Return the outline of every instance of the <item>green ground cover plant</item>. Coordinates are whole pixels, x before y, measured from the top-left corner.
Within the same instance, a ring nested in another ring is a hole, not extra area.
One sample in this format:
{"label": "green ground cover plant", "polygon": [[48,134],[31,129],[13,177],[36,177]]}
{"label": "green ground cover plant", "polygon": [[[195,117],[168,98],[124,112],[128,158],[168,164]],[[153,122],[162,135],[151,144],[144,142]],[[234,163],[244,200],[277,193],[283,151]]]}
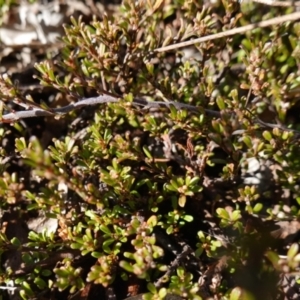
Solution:
{"label": "green ground cover plant", "polygon": [[[156,51],[163,47],[289,14],[295,11],[297,6],[275,7],[251,2],[221,1],[139,1],[124,0],[113,13],[89,18],[71,16],[69,24],[65,24],[60,46],[55,55],[49,53],[36,62],[32,78],[39,88],[32,90],[22,87],[22,78],[15,81],[14,74],[2,74],[0,78],[1,117],[0,140],[1,174],[0,178],[1,216],[0,247],[1,260],[0,283],[3,299],[19,296],[23,299],[124,299],[128,297],[141,297],[137,299],[202,299],[294,299],[299,296],[299,225],[300,125],[299,121],[300,79],[300,21],[290,21],[233,35],[167,51]],[[77,102],[102,96],[112,97],[110,103],[95,104],[90,102],[66,112],[62,108]],[[43,117],[16,117],[20,107]]]}

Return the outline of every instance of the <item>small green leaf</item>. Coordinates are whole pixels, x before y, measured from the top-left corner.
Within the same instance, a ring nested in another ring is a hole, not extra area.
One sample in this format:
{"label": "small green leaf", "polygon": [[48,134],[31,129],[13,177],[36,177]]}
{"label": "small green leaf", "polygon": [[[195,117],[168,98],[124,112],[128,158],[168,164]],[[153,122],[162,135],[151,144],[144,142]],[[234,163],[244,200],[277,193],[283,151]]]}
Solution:
{"label": "small green leaf", "polygon": [[17,138],[15,141],[15,145],[16,149],[20,152],[27,148],[26,142],[24,137],[20,137],[22,138]]}
{"label": "small green leaf", "polygon": [[33,296],[34,294],[29,284],[25,281],[23,281],[22,284],[23,287],[26,292],[26,295],[29,296]]}
{"label": "small green leaf", "polygon": [[102,246],[103,250],[107,253],[110,253],[111,251],[111,249],[109,247],[111,244],[115,242],[115,240],[113,239],[109,239],[105,241]]}
{"label": "small green leaf", "polygon": [[34,280],[34,282],[38,287],[38,288],[42,290],[46,288],[47,286],[46,282],[41,278],[40,277],[36,277]]}
{"label": "small green leaf", "polygon": [[268,131],[264,131],[262,134],[265,139],[270,142],[272,139],[273,138],[271,133]]}
{"label": "small green leaf", "polygon": [[149,159],[153,159],[153,158],[147,146],[145,146],[147,145],[143,146],[143,150],[146,155]]}
{"label": "small green leaf", "polygon": [[154,284],[153,283],[149,283],[147,284],[147,288],[152,294],[156,294],[157,292],[157,290]]}
{"label": "small green leaf", "polygon": [[182,218],[187,222],[192,222],[194,220],[193,216],[189,215],[184,215]]}
{"label": "small green leaf", "polygon": [[216,101],[218,106],[220,110],[224,110],[226,107],[222,97],[217,97],[217,100]]}
{"label": "small green leaf", "polygon": [[173,226],[169,226],[166,230],[166,232],[168,235],[172,234],[174,229],[173,230]]}
{"label": "small green leaf", "polygon": [[294,244],[293,243],[288,251],[287,255],[289,259],[291,259],[295,257],[299,250],[299,245],[295,243]]}
{"label": "small green leaf", "polygon": [[231,216],[231,220],[233,221],[236,221],[240,219],[241,217],[241,212],[239,210],[235,210],[235,212],[234,210]]}
{"label": "small green leaf", "polygon": [[15,237],[11,239],[11,242],[14,246],[19,247],[21,246],[21,243],[19,239]]}
{"label": "small green leaf", "polygon": [[25,252],[22,256],[22,260],[27,264],[32,264],[34,261],[31,255],[30,254]]}
{"label": "small green leaf", "polygon": [[180,207],[184,207],[186,203],[186,195],[180,195],[179,200],[178,198],[178,203]]}
{"label": "small green leaf", "polygon": [[242,296],[242,291],[240,287],[236,287],[231,291],[230,296],[230,300],[241,300]]}
{"label": "small green leaf", "polygon": [[253,212],[256,213],[260,212],[263,208],[263,204],[261,203],[256,203],[256,204],[253,209]]}
{"label": "small green leaf", "polygon": [[47,269],[45,269],[41,271],[41,275],[47,277],[52,275],[52,271]]}
{"label": "small green leaf", "polygon": [[152,228],[156,226],[158,221],[157,218],[158,217],[154,215],[152,216],[147,220],[147,224],[152,227]]}
{"label": "small green leaf", "polygon": [[176,271],[177,271],[177,275],[182,278],[184,277],[185,273],[185,271],[183,267],[178,267]]}
{"label": "small green leaf", "polygon": [[244,136],[243,139],[243,141],[250,150],[252,147],[252,139],[248,136]]}
{"label": "small green leaf", "polygon": [[220,218],[224,219],[229,220],[230,218],[228,211],[223,208],[217,208],[216,212]]}
{"label": "small green leaf", "polygon": [[165,299],[165,298],[167,295],[167,289],[166,288],[162,288],[160,289],[158,294],[159,294],[160,299]]}
{"label": "small green leaf", "polygon": [[200,178],[198,177],[194,177],[190,180],[189,185],[194,185],[199,182]]}
{"label": "small green leaf", "polygon": [[126,261],[121,261],[120,263],[120,267],[121,267],[127,271],[133,273],[134,270],[132,265]]}
{"label": "small green leaf", "polygon": [[109,235],[111,235],[111,231],[110,230],[107,226],[103,225],[100,225],[99,229],[100,227],[100,230]]}

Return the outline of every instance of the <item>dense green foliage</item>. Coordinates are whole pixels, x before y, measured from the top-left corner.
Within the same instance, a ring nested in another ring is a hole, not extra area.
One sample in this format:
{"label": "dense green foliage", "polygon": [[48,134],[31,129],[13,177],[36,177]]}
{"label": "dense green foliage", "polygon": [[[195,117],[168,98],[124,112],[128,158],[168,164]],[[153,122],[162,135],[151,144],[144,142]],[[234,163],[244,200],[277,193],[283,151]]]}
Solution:
{"label": "dense green foliage", "polygon": [[[300,161],[299,134],[277,128],[264,128],[257,123],[257,119],[299,129],[300,47],[300,22],[289,22],[270,28],[258,28],[250,32],[166,52],[155,52],[156,48],[201,36],[215,33],[289,13],[294,9],[272,8],[249,2],[241,4],[231,0],[225,0],[210,4],[206,1],[135,1],[125,0],[114,16],[104,16],[88,24],[73,18],[65,28],[64,47],[55,58],[50,57],[36,65],[39,81],[56,95],[51,107],[108,92],[121,98],[119,102],[76,111],[55,120],[47,117],[50,127],[64,127],[46,146],[21,122],[0,128],[0,140],[15,137],[15,147],[9,154],[4,146],[0,148],[2,160],[13,153],[19,163],[16,169],[8,163],[1,164],[0,191],[2,211],[12,210],[25,220],[37,212],[57,221],[57,230],[31,231],[25,241],[7,237],[4,230],[0,235],[0,250],[3,256],[8,251],[17,251],[22,254],[23,266],[16,269],[1,267],[1,286],[11,280],[19,289],[24,300],[44,296],[66,299],[69,294],[97,285],[100,293],[112,287],[118,299],[125,298],[131,286],[136,286],[145,299],[163,299],[168,294],[175,294],[187,299],[199,299],[215,295],[229,299],[275,299],[285,292],[279,283],[280,275],[297,271],[299,258],[298,244],[293,241],[274,242],[261,228],[260,222],[296,219],[299,215],[300,192],[299,187]],[[142,97],[152,101],[177,101],[203,108],[199,114],[174,108],[142,109],[130,104],[135,97]],[[6,105],[12,97],[23,99],[18,89],[9,79],[2,78],[0,94]],[[259,169],[269,170],[268,176],[262,171],[252,174],[247,168],[253,158],[260,164]],[[222,112],[219,118],[206,115],[204,108]],[[288,252],[287,260],[280,260],[279,255]],[[50,262],[53,253],[64,254]]]}

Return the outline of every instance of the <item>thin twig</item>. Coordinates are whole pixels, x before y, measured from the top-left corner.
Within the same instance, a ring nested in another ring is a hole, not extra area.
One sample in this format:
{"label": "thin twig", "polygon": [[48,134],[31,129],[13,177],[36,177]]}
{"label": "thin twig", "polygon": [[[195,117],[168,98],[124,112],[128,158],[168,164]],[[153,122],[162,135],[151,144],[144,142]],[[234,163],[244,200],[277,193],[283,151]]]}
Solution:
{"label": "thin twig", "polygon": [[16,291],[14,290],[21,289],[21,287],[14,287],[0,286],[0,289],[5,290]]}
{"label": "thin twig", "polygon": [[169,279],[172,274],[176,269],[182,262],[192,251],[190,247],[186,246],[185,245],[181,253],[176,256],[176,257],[171,264],[165,274],[158,279],[154,284],[156,288],[160,288],[162,286],[166,279],[167,278]]}
{"label": "thin twig", "polygon": [[[49,110],[38,109],[25,111],[15,111],[11,113],[2,116],[1,122],[6,123],[10,123],[21,119],[34,117],[47,116],[52,116],[63,115],[72,111],[79,109],[83,107],[106,103],[115,103],[120,102],[120,98],[107,95],[101,95],[101,96],[83,99],[79,101],[66,106]],[[192,112],[200,112],[201,108],[188,104],[171,101],[159,101],[155,102],[149,101],[142,99],[134,99],[132,103],[138,106],[142,106],[146,109],[156,107],[161,107],[163,106],[168,107],[171,105],[175,106],[178,109],[185,109]],[[203,110],[209,115],[219,117],[221,113],[208,109]]]}
{"label": "thin twig", "polygon": [[[102,95],[100,96],[83,99],[79,101],[66,106],[49,110],[37,109],[26,111],[16,111],[3,115],[1,119],[0,118],[0,123],[11,123],[19,120],[20,119],[35,117],[46,116],[60,116],[83,107],[90,106],[107,103],[120,103],[120,98],[109,95]],[[177,102],[173,101],[149,101],[142,99],[135,98],[131,103],[136,106],[143,107],[142,110],[155,107],[155,108],[166,107],[170,108],[172,106],[180,110],[186,110],[190,112],[197,113],[204,113],[209,116],[214,117],[221,117],[221,113],[218,111],[207,109],[184,103]],[[267,123],[264,122],[258,118],[256,118],[253,123],[259,125],[264,128],[278,128],[284,131],[288,131],[296,133],[300,136],[300,132],[277,124]],[[246,130],[236,130],[235,135],[239,134],[243,134]]]}
{"label": "thin twig", "polygon": [[295,6],[296,7],[300,7],[300,2],[292,1],[281,1],[265,0],[253,0],[251,1],[255,2],[271,6],[287,7],[291,7]]}
{"label": "thin twig", "polygon": [[245,32],[250,31],[256,28],[261,28],[279,24],[282,23],[290,21],[295,21],[299,19],[300,19],[300,12],[296,12],[283,16],[277,17],[264,21],[259,22],[257,23],[251,24],[237,28],[231,29],[227,31],[214,34],[179,43],[155,49],[154,52],[164,52],[184,47],[190,46],[196,44],[221,38]]}

